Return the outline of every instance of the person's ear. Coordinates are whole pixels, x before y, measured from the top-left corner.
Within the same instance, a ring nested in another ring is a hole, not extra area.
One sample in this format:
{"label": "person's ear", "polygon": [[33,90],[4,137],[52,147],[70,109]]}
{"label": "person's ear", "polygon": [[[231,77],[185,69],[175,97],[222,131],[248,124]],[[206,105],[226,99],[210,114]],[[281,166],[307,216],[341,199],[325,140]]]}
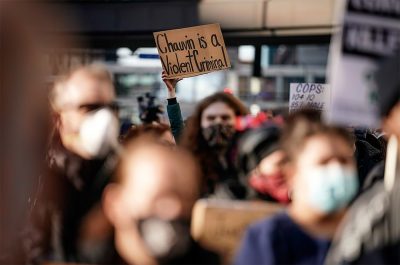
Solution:
{"label": "person's ear", "polygon": [[125,212],[122,205],[121,194],[121,189],[120,185],[113,183],[108,185],[107,185],[103,193],[102,204],[105,215],[107,218],[113,225],[114,226],[123,220],[124,212]]}
{"label": "person's ear", "polygon": [[295,165],[291,162],[287,162],[282,166],[282,170],[285,177],[287,190],[288,190],[288,194],[289,198],[292,202],[293,198],[294,190],[294,181],[296,172]]}
{"label": "person's ear", "polygon": [[387,116],[382,119],[382,128],[385,133],[389,136],[389,135],[394,134],[400,137],[400,102],[393,107]]}
{"label": "person's ear", "polygon": [[291,162],[286,162],[282,167],[283,173],[285,177],[287,185],[289,190],[292,190],[293,186],[293,181],[296,170],[295,169],[295,165]]}
{"label": "person's ear", "polygon": [[58,132],[61,128],[61,118],[60,114],[53,111],[51,115],[51,118],[54,125],[54,127]]}

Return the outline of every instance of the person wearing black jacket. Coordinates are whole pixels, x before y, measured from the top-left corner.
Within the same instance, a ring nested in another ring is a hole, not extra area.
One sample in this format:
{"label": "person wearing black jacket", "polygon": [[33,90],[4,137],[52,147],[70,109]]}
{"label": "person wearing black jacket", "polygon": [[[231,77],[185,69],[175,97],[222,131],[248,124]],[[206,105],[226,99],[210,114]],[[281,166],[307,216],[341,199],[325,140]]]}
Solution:
{"label": "person wearing black jacket", "polygon": [[368,142],[364,139],[356,139],[355,144],[355,156],[357,163],[358,174],[360,182],[360,186],[363,185],[369,173],[377,164],[383,160],[384,156],[382,152],[373,146]]}
{"label": "person wearing black jacket", "polygon": [[79,68],[57,82],[52,91],[51,98],[56,124],[52,141],[48,153],[48,170],[41,175],[36,194],[31,203],[30,221],[24,233],[24,246],[26,250],[27,263],[39,263],[46,261],[92,263],[111,263],[115,255],[112,246],[112,230],[103,213],[100,203],[103,190],[108,183],[113,172],[116,162],[116,156],[113,150],[117,147],[118,123],[116,116],[112,109],[115,96],[111,76],[101,65],[90,65]]}
{"label": "person wearing black jacket", "polygon": [[392,149],[391,155],[397,152],[397,156],[389,156],[389,151],[386,158],[392,164],[393,168],[384,168],[384,164],[378,164],[367,178],[364,186],[365,190],[352,206],[333,242],[327,258],[324,264],[400,264],[400,165],[400,86],[400,52],[383,63],[377,74],[378,87],[381,93],[380,100],[380,112],[382,119],[382,130],[391,137]]}

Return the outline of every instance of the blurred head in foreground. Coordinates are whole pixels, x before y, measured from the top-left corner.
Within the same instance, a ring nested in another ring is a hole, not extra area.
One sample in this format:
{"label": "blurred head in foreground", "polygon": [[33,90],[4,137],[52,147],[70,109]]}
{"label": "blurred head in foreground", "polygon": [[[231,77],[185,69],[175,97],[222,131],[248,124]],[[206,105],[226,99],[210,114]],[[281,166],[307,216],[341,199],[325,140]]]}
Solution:
{"label": "blurred head in foreground", "polygon": [[51,94],[51,102],[56,118],[56,128],[63,146],[67,150],[85,159],[91,159],[105,156],[116,142],[118,135],[118,122],[115,114],[112,110],[114,109],[115,92],[110,73],[103,66],[96,64],[92,64],[76,69],[66,76],[61,78],[55,85]]}
{"label": "blurred head in foreground", "polygon": [[175,146],[176,144],[175,140],[172,134],[170,126],[160,123],[153,123],[151,124],[145,124],[136,126],[136,125],[133,126],[123,135],[122,140],[123,143],[128,143],[132,141],[134,139],[141,136],[145,135],[145,134],[153,136],[154,138],[167,145]]}
{"label": "blurred head in foreground", "polygon": [[199,169],[190,155],[176,148],[172,149],[170,144],[166,144],[153,135],[145,134],[125,143],[125,151],[117,171],[116,182],[107,187],[104,194],[104,208],[107,216],[115,228],[115,242],[117,250],[123,259],[130,264],[161,264],[170,263],[185,254],[191,246],[190,227],[191,212],[195,201],[199,195]]}
{"label": "blurred head in foreground", "polygon": [[239,166],[241,170],[241,177],[243,181],[256,191],[259,196],[263,199],[277,201],[283,203],[289,203],[288,191],[282,168],[285,157],[284,153],[279,146],[279,142],[281,131],[280,127],[276,124],[270,122],[259,128],[247,131],[239,140],[238,157]]}
{"label": "blurred head in foreground", "polygon": [[290,116],[282,137],[282,144],[288,159],[287,175],[292,197],[291,209],[293,214],[301,219],[311,221],[317,221],[341,213],[355,196],[358,189],[358,182],[356,166],[353,156],[353,140],[346,130],[336,127],[326,125],[321,122],[319,113],[310,110],[303,110]]}

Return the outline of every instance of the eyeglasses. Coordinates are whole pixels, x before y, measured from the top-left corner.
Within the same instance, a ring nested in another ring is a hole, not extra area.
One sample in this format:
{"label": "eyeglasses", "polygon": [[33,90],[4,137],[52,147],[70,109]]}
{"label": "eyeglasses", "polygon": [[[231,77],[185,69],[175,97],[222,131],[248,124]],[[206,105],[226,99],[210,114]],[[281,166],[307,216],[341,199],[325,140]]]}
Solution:
{"label": "eyeglasses", "polygon": [[102,108],[108,108],[114,111],[118,111],[119,109],[119,107],[117,103],[115,102],[114,102],[106,104],[107,103],[99,103],[83,104],[78,106],[78,109],[83,112],[90,112],[98,110]]}

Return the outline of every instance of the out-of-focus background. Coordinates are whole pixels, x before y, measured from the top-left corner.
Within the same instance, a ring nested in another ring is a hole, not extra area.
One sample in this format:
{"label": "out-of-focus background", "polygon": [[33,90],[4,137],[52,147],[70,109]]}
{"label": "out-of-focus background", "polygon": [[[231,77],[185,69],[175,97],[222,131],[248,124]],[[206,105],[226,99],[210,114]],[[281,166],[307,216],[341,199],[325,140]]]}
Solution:
{"label": "out-of-focus background", "polygon": [[[359,259],[372,242],[378,251],[377,260],[397,264],[400,242],[397,192],[400,160],[399,55],[394,54],[400,43],[400,0],[384,1],[306,0],[0,0],[0,125],[0,264],[187,264],[193,261],[203,264],[288,264],[319,264],[348,263],[341,255],[349,252],[341,243],[358,237]],[[228,69],[183,79],[165,79],[152,32],[210,24],[219,23],[232,67]],[[387,201],[371,208],[377,196]],[[247,230],[248,226],[264,217],[266,221]],[[379,218],[395,221],[388,224],[375,222]],[[386,250],[387,242],[396,242],[395,246]],[[364,219],[364,207],[372,213]],[[386,56],[390,60],[381,65]],[[383,227],[375,230],[375,223]],[[306,106],[316,110],[301,109]]]}
{"label": "out-of-focus background", "polygon": [[217,91],[229,89],[256,113],[263,109],[288,110],[289,83],[306,82],[324,83],[326,79],[326,70],[330,38],[334,29],[334,0],[249,0],[245,1],[235,0],[157,0],[112,0],[75,1],[36,1],[45,2],[54,9],[55,17],[64,18],[68,23],[61,26],[49,24],[47,31],[50,36],[73,38],[79,45],[65,49],[53,49],[45,51],[51,72],[47,82],[53,81],[57,74],[77,65],[97,61],[105,63],[114,76],[119,104],[121,105],[120,119],[138,122],[138,106],[136,98],[149,91],[157,96],[158,101],[164,101],[166,94],[161,78],[162,68],[155,45],[152,32],[168,29],[180,28],[210,23],[220,23],[232,65],[231,70],[213,73],[184,80],[178,84],[177,93],[185,119],[193,112],[194,103]]}

